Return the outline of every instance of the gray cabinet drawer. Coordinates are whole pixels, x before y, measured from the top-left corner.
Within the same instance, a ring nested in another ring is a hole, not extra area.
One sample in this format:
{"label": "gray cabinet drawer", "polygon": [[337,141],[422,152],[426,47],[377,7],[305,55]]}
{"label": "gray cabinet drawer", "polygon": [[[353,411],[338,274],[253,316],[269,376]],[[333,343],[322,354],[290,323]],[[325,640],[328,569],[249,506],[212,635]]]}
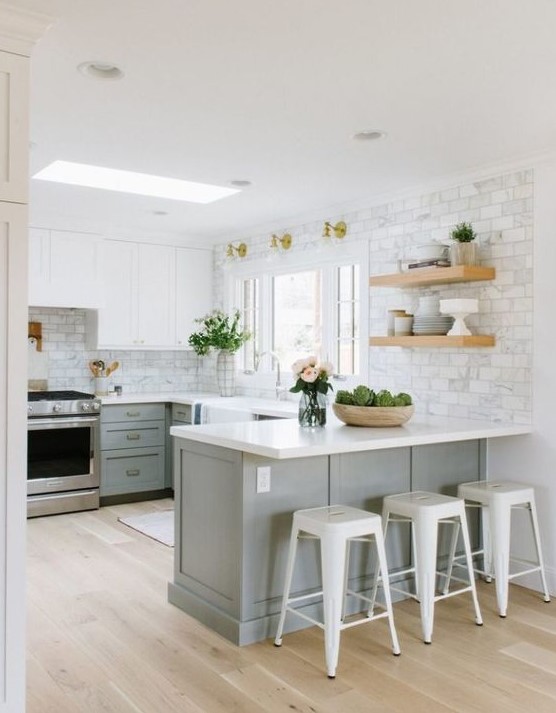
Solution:
{"label": "gray cabinet drawer", "polygon": [[172,422],[179,422],[192,423],[192,406],[189,404],[184,405],[180,404],[172,404]]}
{"label": "gray cabinet drawer", "polygon": [[141,448],[124,451],[104,451],[101,455],[101,476],[100,495],[110,495],[162,489],[164,485],[164,448]]}
{"label": "gray cabinet drawer", "polygon": [[101,425],[101,451],[107,450],[136,448],[158,446],[163,446],[165,441],[165,421],[142,421],[135,424],[123,423],[109,423]]}
{"label": "gray cabinet drawer", "polygon": [[102,423],[107,423],[131,421],[144,420],[163,420],[165,417],[165,404],[161,403],[144,403],[140,404],[129,404],[107,405],[102,407],[101,414],[101,419]]}

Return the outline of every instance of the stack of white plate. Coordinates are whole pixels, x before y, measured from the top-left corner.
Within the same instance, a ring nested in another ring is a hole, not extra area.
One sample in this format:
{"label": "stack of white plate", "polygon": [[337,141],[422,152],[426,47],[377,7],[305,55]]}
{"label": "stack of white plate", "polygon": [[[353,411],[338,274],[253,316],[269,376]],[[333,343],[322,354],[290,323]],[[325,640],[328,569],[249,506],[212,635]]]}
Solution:
{"label": "stack of white plate", "polygon": [[420,298],[418,308],[415,313],[413,324],[413,333],[416,335],[445,335],[451,329],[453,320],[449,315],[441,315],[439,309],[439,300],[438,296],[425,296]]}
{"label": "stack of white plate", "polygon": [[453,323],[453,318],[445,315],[415,315],[413,323],[413,333],[416,335],[446,335],[451,328]]}

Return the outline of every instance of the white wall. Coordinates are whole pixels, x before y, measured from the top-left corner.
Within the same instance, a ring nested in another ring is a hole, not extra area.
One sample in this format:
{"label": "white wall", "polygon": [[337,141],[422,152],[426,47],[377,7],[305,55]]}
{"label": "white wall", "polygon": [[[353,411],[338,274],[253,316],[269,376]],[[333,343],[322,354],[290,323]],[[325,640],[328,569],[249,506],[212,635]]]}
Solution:
{"label": "white wall", "polygon": [[[491,478],[502,477],[521,481],[533,485],[536,491],[544,554],[548,570],[549,584],[552,594],[556,591],[556,325],[556,163],[535,167],[534,230],[534,303],[532,380],[533,384],[533,421],[534,433],[529,436],[512,439],[496,439],[489,445],[488,460],[488,471]],[[528,529],[524,521],[511,545],[524,555],[530,554],[531,550]],[[532,587],[539,588],[538,576],[532,575],[522,580]]]}

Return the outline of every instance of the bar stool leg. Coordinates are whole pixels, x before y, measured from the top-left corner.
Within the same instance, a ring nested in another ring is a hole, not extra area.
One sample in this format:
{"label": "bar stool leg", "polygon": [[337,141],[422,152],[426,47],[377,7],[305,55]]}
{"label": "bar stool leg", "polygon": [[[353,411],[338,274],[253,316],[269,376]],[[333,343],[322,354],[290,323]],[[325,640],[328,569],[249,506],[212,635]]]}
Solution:
{"label": "bar stool leg", "polygon": [[492,542],[490,530],[490,521],[489,508],[486,504],[480,508],[481,512],[481,530],[482,538],[483,560],[483,570],[485,573],[485,581],[488,583],[492,582],[493,564],[493,555]]}
{"label": "bar stool leg", "polygon": [[277,630],[274,642],[274,646],[281,646],[284,626],[293,575],[299,532],[298,528],[292,527],[286,569],[285,583],[280,616]]}
{"label": "bar stool leg", "polygon": [[416,570],[416,581],[420,599],[420,608],[423,639],[426,644],[430,644],[432,640],[434,614],[436,570],[437,538],[438,540],[437,522],[421,515],[415,519],[415,529],[416,551],[418,566]]}
{"label": "bar stool leg", "polygon": [[392,642],[392,648],[394,656],[399,656],[401,651],[394,622],[391,598],[384,540],[381,532],[376,532],[375,538],[377,553],[377,559],[376,572],[382,575],[383,589],[386,609],[388,616],[388,620]]}
{"label": "bar stool leg", "polygon": [[497,603],[500,617],[505,618],[507,613],[508,597],[508,586],[510,546],[511,506],[494,502],[489,506],[490,516],[490,530],[492,541],[493,558]]}
{"label": "bar stool leg", "polygon": [[[370,597],[370,601],[368,609],[368,616],[372,617],[378,589],[379,579],[381,572],[378,560],[375,568],[375,572],[372,591]],[[385,542],[389,520],[389,513],[383,506],[382,517],[383,528],[382,533],[383,539],[383,543]]]}
{"label": "bar stool leg", "polygon": [[445,595],[449,592],[450,581],[452,576],[453,568],[460,528],[460,523],[457,519],[453,525],[449,554],[448,564],[445,577],[445,581],[442,593]]}
{"label": "bar stool leg", "polygon": [[469,533],[468,529],[464,504],[462,502],[462,511],[460,517],[462,536],[464,545],[465,557],[472,596],[475,613],[475,620],[477,625],[482,626],[483,622],[478,600],[473,566],[472,555]]}
{"label": "bar stool leg", "polygon": [[550,602],[550,596],[545,575],[544,563],[542,555],[538,522],[535,502],[531,501],[529,504],[529,509],[536,547],[538,564],[539,564],[541,581],[543,589],[544,597],[544,602]]}
{"label": "bar stool leg", "polygon": [[416,535],[415,524],[411,519],[410,524],[413,558],[413,564],[415,568],[415,582],[414,580],[415,596],[417,601],[420,601],[420,597],[419,582],[418,578],[416,574],[419,568],[419,556],[416,539]]}
{"label": "bar stool leg", "polygon": [[344,576],[344,583],[343,592],[344,594],[342,602],[342,612],[341,616],[342,622],[345,618],[346,614],[347,599],[348,599],[347,595],[349,580],[349,573],[350,551],[350,541],[349,537],[346,541],[345,561]]}
{"label": "bar stool leg", "polygon": [[324,632],[325,648],[325,658],[328,677],[335,678],[339,652],[341,619],[343,608],[343,589],[345,574],[345,566],[346,544],[345,540],[337,536],[328,536],[324,535],[321,539],[321,558],[323,593]]}

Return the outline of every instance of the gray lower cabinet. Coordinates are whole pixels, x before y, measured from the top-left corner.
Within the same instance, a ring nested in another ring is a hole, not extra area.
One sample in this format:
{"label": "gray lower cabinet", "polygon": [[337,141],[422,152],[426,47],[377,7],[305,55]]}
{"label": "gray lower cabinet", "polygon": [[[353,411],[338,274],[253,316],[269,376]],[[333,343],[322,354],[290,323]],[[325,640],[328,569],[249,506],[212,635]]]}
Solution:
{"label": "gray lower cabinet", "polygon": [[[384,495],[421,489],[451,494],[458,482],[484,478],[484,449],[481,442],[475,441],[284,460],[275,460],[182,439],[175,439],[174,454],[176,513],[177,522],[174,579],[169,585],[170,601],[235,643],[243,645],[274,635],[280,606],[293,511],[299,509],[334,504],[345,504],[380,513]],[[299,544],[292,590],[293,595],[309,594],[320,587],[320,548],[315,540],[302,540]],[[354,542],[350,559],[350,587],[357,591],[368,590],[374,570],[374,562],[366,546]],[[411,538],[408,526],[395,526],[387,539],[389,565],[392,570],[404,568],[411,562]],[[256,475],[258,466],[271,466],[271,490],[267,493],[256,493]],[[286,629],[301,628],[305,623],[298,618],[287,617]],[[314,616],[318,609],[309,598],[306,611]]]}
{"label": "gray lower cabinet", "polygon": [[166,409],[164,404],[104,405],[101,415],[101,479],[100,492],[101,496],[121,495],[160,490],[165,488]]}

